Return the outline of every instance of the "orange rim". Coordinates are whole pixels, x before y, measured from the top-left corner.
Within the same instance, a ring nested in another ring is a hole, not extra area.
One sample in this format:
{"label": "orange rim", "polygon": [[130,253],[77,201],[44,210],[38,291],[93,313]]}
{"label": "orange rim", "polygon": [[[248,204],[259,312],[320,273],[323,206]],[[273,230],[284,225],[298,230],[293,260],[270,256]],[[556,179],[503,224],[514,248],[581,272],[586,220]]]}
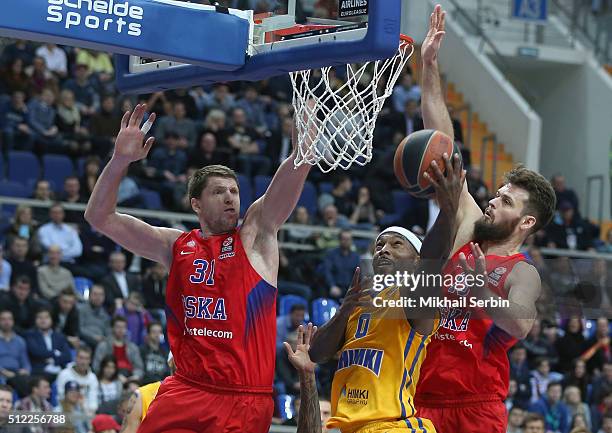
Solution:
{"label": "orange rim", "polygon": [[402,34],[400,34],[400,42],[403,44],[414,44],[414,40],[410,37],[406,35]]}

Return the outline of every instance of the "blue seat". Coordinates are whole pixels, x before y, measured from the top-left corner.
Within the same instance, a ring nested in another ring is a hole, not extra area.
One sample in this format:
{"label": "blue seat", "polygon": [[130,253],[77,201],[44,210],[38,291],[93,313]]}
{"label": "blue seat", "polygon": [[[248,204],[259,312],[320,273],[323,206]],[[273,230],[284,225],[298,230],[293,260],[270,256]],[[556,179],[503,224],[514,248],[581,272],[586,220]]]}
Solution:
{"label": "blue seat", "polygon": [[28,180],[40,178],[40,166],[38,160],[34,154],[30,152],[20,151],[10,151],[8,154],[8,180],[26,185]]}
{"label": "blue seat", "polygon": [[160,194],[156,191],[141,188],[140,193],[144,203],[145,209],[158,210],[162,210],[163,208]]}
{"label": "blue seat", "polygon": [[88,299],[89,290],[90,290],[93,285],[93,281],[87,278],[83,277],[75,277],[74,280],[77,293],[81,295],[84,299]]}
{"label": "blue seat", "polygon": [[62,155],[50,155],[43,155],[43,167],[44,179],[51,181],[55,184],[57,188],[63,188],[63,185],[65,178],[74,174],[74,167],[72,162],[69,157]]}
{"label": "blue seat", "polygon": [[77,159],[77,165],[76,163],[77,169],[77,173],[79,177],[82,177],[85,173],[85,165],[87,158],[85,157],[81,157]]}
{"label": "blue seat", "polygon": [[316,326],[321,326],[331,319],[339,309],[339,304],[335,300],[323,298],[319,298],[312,301],[312,323]]}
{"label": "blue seat", "polygon": [[254,197],[257,199],[263,196],[271,182],[272,177],[268,176],[263,176],[259,175],[254,177]]}
{"label": "blue seat", "polygon": [[400,190],[394,190],[392,192],[394,207],[394,213],[399,216],[403,216],[413,205],[412,196],[408,192]]}
{"label": "blue seat", "polygon": [[294,398],[292,395],[284,394],[279,394],[276,399],[276,403],[278,408],[279,413],[279,417],[284,421],[295,418]]}
{"label": "blue seat", "polygon": [[317,192],[315,186],[310,182],[306,180],[302,193],[298,202],[298,206],[305,206],[311,216],[317,214]]}
{"label": "blue seat", "polygon": [[27,198],[30,196],[28,188],[23,184],[13,181],[8,180],[0,181],[0,195],[12,197],[23,198]]}
{"label": "blue seat", "polygon": [[320,182],[318,186],[319,186],[319,193],[321,194],[326,193],[331,194],[331,193],[333,189],[333,184],[330,182]]}
{"label": "blue seat", "polygon": [[246,176],[241,174],[237,174],[240,193],[240,217],[244,216],[249,207],[253,202],[253,190],[250,179]]}
{"label": "blue seat", "polygon": [[308,311],[308,304],[307,300],[302,297],[297,295],[293,295],[289,294],[290,295],[285,295],[280,298],[279,305],[279,316],[283,316],[289,314],[292,306],[298,304],[304,305]]}

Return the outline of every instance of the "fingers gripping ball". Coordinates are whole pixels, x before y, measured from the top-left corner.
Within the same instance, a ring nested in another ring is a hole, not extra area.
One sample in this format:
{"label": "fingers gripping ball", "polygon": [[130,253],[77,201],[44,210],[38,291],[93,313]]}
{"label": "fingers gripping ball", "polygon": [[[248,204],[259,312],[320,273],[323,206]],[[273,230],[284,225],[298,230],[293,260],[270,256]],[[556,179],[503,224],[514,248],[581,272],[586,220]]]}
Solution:
{"label": "fingers gripping ball", "polygon": [[430,166],[432,161],[436,161],[441,171],[445,173],[446,169],[442,154],[447,153],[452,162],[452,155],[456,153],[461,155],[460,151],[449,136],[439,131],[433,130],[421,130],[411,134],[400,143],[396,151],[394,159],[394,169],[395,175],[401,185],[412,195],[419,198],[427,198],[434,194],[434,189],[428,180],[423,177],[424,172],[432,173]]}

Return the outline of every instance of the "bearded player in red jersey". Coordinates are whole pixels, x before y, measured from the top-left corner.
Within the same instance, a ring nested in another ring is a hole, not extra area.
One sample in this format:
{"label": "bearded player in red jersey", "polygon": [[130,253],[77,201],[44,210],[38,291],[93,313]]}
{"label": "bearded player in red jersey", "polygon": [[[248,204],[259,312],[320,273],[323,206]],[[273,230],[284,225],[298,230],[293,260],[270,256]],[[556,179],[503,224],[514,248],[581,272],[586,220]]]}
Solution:
{"label": "bearded player in red jersey", "polygon": [[145,159],[153,144],[153,138],[143,141],[155,118],[154,113],[140,129],[146,107],[138,104],[133,113],[124,115],[112,158],[99,177],[87,207],[85,217],[92,226],[133,253],[163,264],[170,270],[166,296],[169,340],[177,369],[175,375],[165,380],[138,432],[259,433],[268,431],[273,411],[272,389],[275,359],[277,274],[279,265],[278,230],[291,214],[300,195],[311,166],[303,165],[294,170],[295,142],[292,155],[281,165],[264,195],[250,206],[238,228],[240,204],[238,181],[234,171],[224,166],[208,166],[199,170],[189,179],[188,190],[192,208],[199,218],[200,228],[189,232],[152,226],[136,218],[116,212],[118,186],[130,163]]}
{"label": "bearded player in red jersey", "polygon": [[[470,297],[482,300],[509,300],[509,308],[448,308],[442,310],[440,328],[432,339],[423,365],[414,401],[420,416],[431,420],[439,433],[505,433],[507,416],[504,404],[508,388],[509,376],[508,349],[529,333],[536,315],[535,303],[540,294],[540,278],[537,271],[519,251],[526,238],[549,223],[554,214],[555,194],[549,182],[541,175],[525,168],[516,168],[507,174],[504,184],[490,201],[484,215],[468,192],[466,183],[461,198],[457,215],[458,229],[451,258],[445,269],[446,274],[477,273],[487,284],[464,288],[457,285],[447,288],[449,298]],[[453,138],[453,128],[440,85],[437,57],[444,30],[445,14],[438,5],[431,16],[432,26],[426,40],[427,49],[423,54],[422,112],[425,128],[441,130]]]}

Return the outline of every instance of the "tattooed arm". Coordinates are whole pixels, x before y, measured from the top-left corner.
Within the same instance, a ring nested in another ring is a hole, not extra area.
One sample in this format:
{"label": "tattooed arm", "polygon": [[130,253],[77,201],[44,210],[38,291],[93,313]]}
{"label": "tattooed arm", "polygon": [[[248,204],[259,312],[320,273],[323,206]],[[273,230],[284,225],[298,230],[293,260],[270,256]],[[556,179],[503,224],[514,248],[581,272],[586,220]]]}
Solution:
{"label": "tattooed arm", "polygon": [[123,419],[122,425],[120,433],[136,433],[139,427],[141,422],[142,408],[142,401],[140,393],[136,390],[129,399],[126,414]]}
{"label": "tattooed arm", "polygon": [[300,388],[300,396],[301,402],[298,417],[298,422],[297,433],[320,433],[322,430],[322,426],[319,402],[315,376],[315,369],[316,365],[311,360],[309,355],[310,341],[317,328],[309,323],[305,333],[303,325],[299,325],[298,332],[296,350],[294,351],[290,345],[285,342],[284,345],[288,355],[288,359],[299,372]]}

